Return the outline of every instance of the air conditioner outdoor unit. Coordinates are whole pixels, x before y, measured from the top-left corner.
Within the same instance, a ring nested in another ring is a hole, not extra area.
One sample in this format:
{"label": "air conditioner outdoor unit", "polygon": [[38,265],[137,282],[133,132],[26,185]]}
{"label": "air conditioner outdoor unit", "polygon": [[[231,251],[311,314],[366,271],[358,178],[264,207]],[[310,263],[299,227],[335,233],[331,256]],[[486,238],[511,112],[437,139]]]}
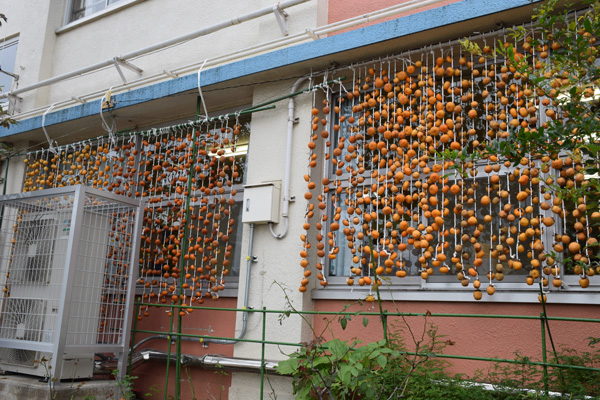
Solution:
{"label": "air conditioner outdoor unit", "polygon": [[117,353],[123,358],[127,350],[131,315],[130,311],[137,270],[137,253],[141,214],[139,201],[80,186],[67,188],[53,189],[23,194],[0,197],[0,204],[3,210],[0,234],[0,282],[2,289],[0,300],[0,369],[9,371],[59,379],[87,378],[93,375],[95,353]]}

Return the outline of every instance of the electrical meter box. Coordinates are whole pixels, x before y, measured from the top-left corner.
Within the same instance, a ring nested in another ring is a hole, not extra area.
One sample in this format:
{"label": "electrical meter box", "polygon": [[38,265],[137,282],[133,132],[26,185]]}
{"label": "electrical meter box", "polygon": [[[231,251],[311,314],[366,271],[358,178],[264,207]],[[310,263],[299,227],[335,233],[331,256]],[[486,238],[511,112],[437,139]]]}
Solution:
{"label": "electrical meter box", "polygon": [[248,185],[244,187],[243,213],[242,218],[242,223],[251,223],[258,224],[275,223],[279,223],[279,210],[281,186],[279,182],[267,182],[253,185]]}

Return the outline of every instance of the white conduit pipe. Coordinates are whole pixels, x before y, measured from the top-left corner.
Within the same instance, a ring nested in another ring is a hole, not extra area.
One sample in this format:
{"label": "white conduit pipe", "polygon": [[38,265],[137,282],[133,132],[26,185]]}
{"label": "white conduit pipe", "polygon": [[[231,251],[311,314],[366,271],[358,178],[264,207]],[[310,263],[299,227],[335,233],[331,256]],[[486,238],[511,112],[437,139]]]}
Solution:
{"label": "white conduit pipe", "polygon": [[[183,35],[131,52],[116,58],[118,59],[123,61],[161,49],[212,33],[222,29],[248,21],[274,12],[278,8],[283,9],[306,2],[311,0],[284,0],[273,6],[263,8],[241,16]],[[114,64],[115,58],[114,58],[74,71],[38,82],[32,85],[19,89],[10,92],[10,94],[15,95],[45,86]]]}
{"label": "white conduit pipe", "polygon": [[[278,362],[274,361],[264,360],[264,363],[259,360],[207,354],[205,355],[181,354],[179,358],[174,353],[168,354],[164,351],[149,349],[145,349],[133,354],[131,366],[132,370],[144,363],[150,361],[167,361],[174,362],[179,361],[183,366],[190,367],[200,367],[204,369],[216,369],[230,371],[260,372],[263,366],[268,373],[277,373],[276,369]],[[117,366],[116,360],[112,359],[107,359],[95,362],[94,371],[95,374],[111,374]],[[194,341],[198,342],[198,338],[194,338]]]}
{"label": "white conduit pipe", "polygon": [[[295,115],[294,117],[295,106],[294,97],[290,97],[288,105],[288,119],[285,164],[283,186],[283,206],[281,215],[284,221],[284,231],[278,235],[273,228],[273,223],[269,223],[270,232],[275,238],[280,239],[284,238],[288,231],[289,222],[288,218],[290,198],[290,185],[291,169],[293,134],[293,130],[295,122]],[[300,77],[294,84],[291,90],[291,94],[297,92],[301,83],[308,79],[307,77]]]}
{"label": "white conduit pipe", "polygon": [[[314,29],[312,32],[318,35],[324,35],[351,27],[369,22],[418,8],[439,3],[446,0],[413,0],[410,2],[401,4],[360,16],[337,22]],[[301,32],[296,34],[255,45],[250,47],[207,60],[206,66],[211,66],[221,64],[228,61],[235,60],[248,56],[259,54],[267,51],[305,41],[312,41],[311,37],[305,32]],[[184,74],[198,70],[199,63],[193,63],[174,70],[177,74]],[[163,77],[165,74],[156,75]]]}
{"label": "white conduit pipe", "polygon": [[[243,309],[245,310],[249,309],[249,296],[252,264],[255,260],[253,253],[254,229],[254,224],[250,222],[249,227],[250,231],[249,238],[247,262],[246,277]],[[238,343],[240,339],[243,339],[247,331],[248,311],[244,311],[242,315],[242,328],[240,333],[236,339],[219,339],[205,338],[204,343],[229,344],[234,344]]]}
{"label": "white conduit pipe", "polygon": [[[317,35],[324,35],[366,23],[423,7],[436,4],[446,0],[413,0],[413,1],[384,9],[317,28],[312,31]],[[229,61],[255,55],[278,48],[291,45],[300,42],[312,40],[306,32],[304,32],[263,43],[207,60],[205,67],[210,67]],[[172,74],[179,75],[196,72],[202,62],[187,65],[174,69],[131,81],[114,87],[114,92],[126,90],[164,80],[166,78],[172,78]],[[38,88],[40,83],[47,82],[44,86],[91,71],[86,68],[86,72],[81,70],[74,72],[72,76],[64,77],[64,75],[40,82],[34,85],[22,88],[15,92],[0,93],[0,99],[13,95]],[[44,106],[13,116],[18,120],[26,119],[38,115],[49,107]],[[77,97],[86,101],[102,95],[105,91],[99,90]],[[79,103],[71,98],[55,104],[57,108],[65,107]],[[101,67],[112,66],[112,59],[110,64]]]}

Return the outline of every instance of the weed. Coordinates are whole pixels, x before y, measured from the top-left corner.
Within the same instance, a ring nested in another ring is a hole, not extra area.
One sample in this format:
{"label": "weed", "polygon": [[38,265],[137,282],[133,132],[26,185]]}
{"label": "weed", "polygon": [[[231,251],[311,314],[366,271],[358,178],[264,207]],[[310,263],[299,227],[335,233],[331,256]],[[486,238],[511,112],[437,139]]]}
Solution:
{"label": "weed", "polygon": [[136,398],[135,394],[133,391],[133,381],[138,377],[127,375],[123,375],[121,379],[118,379],[118,375],[119,369],[112,370],[112,375],[115,377],[122,399],[128,400],[132,400]]}

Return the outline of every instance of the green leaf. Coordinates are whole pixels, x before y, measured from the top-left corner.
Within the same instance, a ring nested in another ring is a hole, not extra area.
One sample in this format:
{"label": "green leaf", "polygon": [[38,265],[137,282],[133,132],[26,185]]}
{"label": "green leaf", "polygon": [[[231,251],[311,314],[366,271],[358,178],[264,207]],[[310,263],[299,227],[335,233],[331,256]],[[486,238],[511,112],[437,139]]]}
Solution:
{"label": "green leaf", "polygon": [[310,393],[312,388],[311,385],[307,384],[306,384],[299,390],[296,397],[294,398],[301,400],[309,400],[313,398],[310,395]]}
{"label": "green leaf", "polygon": [[375,358],[381,354],[381,351],[377,349],[376,349],[370,353],[368,358],[370,359],[374,359]]}
{"label": "green leaf", "polygon": [[281,361],[277,365],[276,369],[278,373],[284,375],[288,374],[292,374],[292,375],[296,373],[298,369],[298,363],[297,359],[293,358],[290,359]]}
{"label": "green leaf", "polygon": [[312,365],[315,368],[321,365],[327,364],[327,365],[331,364],[331,360],[327,357],[321,356],[323,357],[318,357],[313,360]]}
{"label": "green leaf", "polygon": [[343,385],[348,386],[349,386],[352,375],[352,370],[354,369],[351,365],[345,364],[340,367],[339,376],[340,379]]}
{"label": "green leaf", "polygon": [[336,359],[340,359],[348,350],[348,345],[340,340],[336,339],[328,343],[328,347],[331,353]]}
{"label": "green leaf", "polygon": [[593,29],[591,23],[589,19],[584,19],[583,21],[586,31],[591,32],[589,33],[593,32]]}
{"label": "green leaf", "polygon": [[369,320],[365,317],[363,317],[363,319],[362,323],[364,327],[368,327],[367,326],[369,322]]}
{"label": "green leaf", "polygon": [[343,330],[345,330],[347,325],[347,319],[345,317],[341,317],[343,318],[340,318],[340,324]]}
{"label": "green leaf", "polygon": [[382,354],[380,354],[376,359],[377,364],[382,368],[386,368],[385,367],[387,363],[387,358]]}

